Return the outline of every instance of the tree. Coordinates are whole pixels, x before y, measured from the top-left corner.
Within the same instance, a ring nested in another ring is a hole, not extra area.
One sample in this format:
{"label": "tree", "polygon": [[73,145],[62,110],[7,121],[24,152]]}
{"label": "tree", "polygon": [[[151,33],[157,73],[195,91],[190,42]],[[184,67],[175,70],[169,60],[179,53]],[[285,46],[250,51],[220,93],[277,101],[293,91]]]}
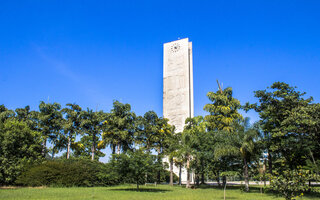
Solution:
{"label": "tree", "polygon": [[211,141],[208,141],[209,137],[208,138],[208,134],[206,131],[206,122],[205,122],[203,117],[202,116],[198,116],[193,118],[188,118],[186,121],[185,131],[188,131],[193,137],[193,142],[192,146],[194,153],[192,157],[191,166],[194,170],[195,174],[195,180],[197,185],[199,185],[200,179],[200,174],[201,176],[201,183],[204,184],[204,180],[205,166],[207,162],[208,158],[208,155],[212,152],[208,152],[208,148],[207,144]]}
{"label": "tree", "polygon": [[286,118],[282,123],[286,128],[288,132],[293,133],[300,135],[299,137],[304,146],[303,147],[306,153],[305,157],[309,159],[306,160],[306,165],[316,173],[319,174],[320,169],[320,165],[316,163],[320,163],[320,131],[319,133],[320,127],[320,104],[308,104],[310,105],[297,107],[292,110],[291,115]]}
{"label": "tree", "polygon": [[[167,157],[168,156],[169,165],[170,177],[170,181],[169,183],[172,187],[173,185],[173,173],[174,158],[178,156],[179,143],[181,134],[175,134],[175,127],[168,124],[171,128],[171,134],[168,134],[166,138],[165,144],[166,148],[165,147],[164,153]],[[181,185],[181,172],[179,175],[179,182]],[[181,171],[181,168],[180,169]]]}
{"label": "tree", "polygon": [[233,128],[234,132],[218,132],[216,136],[217,140],[215,147],[214,154],[217,160],[222,157],[227,156],[236,156],[241,158],[242,162],[243,170],[243,174],[245,181],[245,189],[248,193],[249,189],[249,164],[252,157],[255,152],[259,152],[256,145],[255,145],[258,140],[259,131],[250,126],[249,122],[249,118],[245,118],[244,120],[239,121],[235,123]]}
{"label": "tree", "polygon": [[[262,129],[265,135],[265,139],[268,155],[269,172],[273,174],[273,164],[277,164],[276,169],[283,170],[286,168],[294,169],[306,163],[305,155],[310,155],[309,150],[310,139],[313,140],[310,136],[310,132],[306,129],[310,123],[306,126],[300,127],[299,122],[300,124],[302,118],[306,118],[301,113],[310,106],[310,102],[312,101],[312,97],[305,99],[302,97],[306,94],[295,90],[297,88],[282,82],[275,82],[265,90],[259,90],[254,92],[260,103],[252,104],[247,103],[245,107],[246,110],[253,109],[258,112],[261,119],[260,122]],[[300,118],[300,123],[298,119],[298,118]]]}
{"label": "tree", "polygon": [[115,153],[120,154],[121,149],[125,151],[132,149],[132,145],[134,142],[134,134],[136,130],[136,117],[135,113],[131,111],[131,106],[128,104],[123,104],[118,101],[113,101],[113,108],[107,116],[106,120],[104,123],[103,135],[102,136],[104,143],[110,145],[114,155]]}
{"label": "tree", "polygon": [[4,105],[0,105],[0,122],[4,122],[6,119],[14,117],[15,115],[14,111],[7,109]]}
{"label": "tree", "polygon": [[223,90],[222,89],[218,83],[220,89],[216,92],[209,92],[208,91],[207,96],[212,103],[207,104],[204,106],[204,110],[210,113],[204,117],[207,122],[207,127],[209,131],[224,130],[232,133],[233,129],[232,125],[234,120],[240,119],[243,117],[239,114],[238,110],[241,106],[239,100],[236,99],[232,97],[233,94],[231,86]]}
{"label": "tree", "polygon": [[312,189],[311,187],[307,185],[307,181],[311,179],[312,175],[309,170],[295,169],[293,170],[284,170],[282,173],[278,174],[277,172],[271,177],[270,186],[271,189],[278,192],[287,200],[295,200],[297,196],[298,197],[303,196],[303,192],[306,192]]}
{"label": "tree", "polygon": [[66,156],[68,160],[70,156],[71,144],[79,133],[81,129],[80,124],[81,126],[81,116],[80,114],[82,110],[80,106],[76,104],[67,104],[68,107],[63,109],[62,108],[62,113],[65,114],[66,122],[65,120],[64,126],[64,130],[65,134],[67,134],[68,141],[67,146],[67,154]]}
{"label": "tree", "polygon": [[111,162],[114,168],[114,169],[119,172],[117,173],[122,175],[122,179],[127,180],[127,181],[136,183],[137,187],[137,190],[139,190],[139,185],[145,183],[145,176],[146,174],[150,175],[153,173],[153,169],[159,167],[158,165],[157,167],[156,157],[150,154],[150,152],[144,152],[141,148],[140,150],[132,151],[128,151],[121,154],[113,154],[113,157]]}
{"label": "tree", "polygon": [[[230,132],[234,131],[233,123],[237,120],[242,119],[242,115],[238,111],[241,107],[239,100],[233,98],[233,92],[231,86],[223,90],[218,81],[217,80],[218,86],[218,91],[214,93],[215,92],[207,92],[207,96],[212,103],[206,104],[204,107],[205,112],[206,110],[210,114],[205,116],[205,120],[207,123],[207,131],[214,133],[219,131]],[[219,160],[211,161],[210,165],[211,171],[215,171],[218,183],[219,185],[220,175],[219,171],[223,169],[213,169],[216,167],[223,167],[229,165],[226,163],[220,163],[228,160],[222,159]],[[211,146],[214,146],[215,140],[211,141]],[[215,148],[211,149],[213,155]],[[227,179],[223,176],[223,180]],[[215,137],[210,137],[213,139]]]}
{"label": "tree", "polygon": [[62,122],[62,113],[60,112],[61,106],[59,103],[46,103],[42,101],[40,102],[39,108],[40,112],[38,114],[37,118],[39,130],[41,131],[42,135],[42,152],[43,156],[46,156],[47,150],[47,140],[49,140],[53,145],[53,150],[52,157],[54,156],[54,152],[57,144],[57,148],[59,146],[59,142],[64,138],[61,137],[63,137],[61,132],[63,123]]}
{"label": "tree", "polygon": [[159,124],[160,120],[156,113],[153,111],[149,111],[145,113],[143,117],[138,118],[139,123],[138,124],[139,132],[138,130],[137,142],[142,145],[142,147],[149,151],[157,146],[157,144],[159,136]]}
{"label": "tree", "polygon": [[191,177],[190,176],[191,172],[191,168],[190,163],[192,159],[193,156],[195,156],[195,146],[197,141],[196,134],[197,133],[196,128],[196,122],[194,118],[188,118],[185,120],[185,124],[186,124],[183,131],[181,135],[181,139],[180,146],[178,151],[179,157],[181,157],[184,161],[186,163],[187,175],[187,181],[186,188],[189,188],[190,186]]}
{"label": "tree", "polygon": [[7,120],[3,123],[0,124],[0,184],[13,184],[15,180],[25,166],[32,163],[37,160],[41,158],[41,133],[31,130],[26,122],[16,120],[15,118],[11,120]]}
{"label": "tree", "polygon": [[85,136],[81,138],[81,142],[82,142],[88,146],[89,144],[91,147],[91,160],[94,160],[99,141],[100,136],[102,132],[103,123],[105,118],[103,111],[95,112],[91,109],[87,108],[87,111],[81,111],[81,123],[80,125],[82,129],[84,134],[86,134],[86,138]]}

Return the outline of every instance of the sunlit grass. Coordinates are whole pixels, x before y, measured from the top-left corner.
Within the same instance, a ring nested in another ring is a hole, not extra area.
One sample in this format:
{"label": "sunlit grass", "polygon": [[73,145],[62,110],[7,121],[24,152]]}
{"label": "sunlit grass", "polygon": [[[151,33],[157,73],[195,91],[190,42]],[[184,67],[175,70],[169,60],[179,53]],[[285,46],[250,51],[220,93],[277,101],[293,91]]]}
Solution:
{"label": "sunlit grass", "polygon": [[[139,200],[151,199],[154,200],[166,200],[164,199],[173,200],[214,200],[223,199],[223,190],[219,188],[206,187],[195,189],[185,189],[184,187],[178,186],[171,187],[167,185],[149,186],[141,186],[138,192],[135,185],[121,185],[123,186],[105,187],[79,188],[24,188],[0,189],[0,199],[13,199],[17,200],[24,199],[67,199],[71,200],[92,199],[105,199],[124,200],[122,199]],[[243,192],[237,187],[229,187],[226,193],[227,199],[240,200],[283,200],[283,198],[278,197],[274,194],[270,193],[265,194],[261,194],[258,188],[254,188],[248,193]],[[320,199],[320,195],[314,195],[312,196],[306,196],[302,198],[306,200],[311,199]]]}

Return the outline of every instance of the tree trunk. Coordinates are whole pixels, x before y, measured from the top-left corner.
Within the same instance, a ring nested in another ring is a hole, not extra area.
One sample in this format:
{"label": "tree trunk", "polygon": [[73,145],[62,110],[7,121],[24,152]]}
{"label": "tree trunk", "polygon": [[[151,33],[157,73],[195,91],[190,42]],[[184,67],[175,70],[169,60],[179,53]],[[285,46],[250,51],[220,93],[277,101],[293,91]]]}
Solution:
{"label": "tree trunk", "polygon": [[115,154],[115,145],[113,143],[111,147],[112,147],[112,154]]}
{"label": "tree trunk", "polygon": [[269,171],[269,172],[272,176],[272,156],[269,150],[268,151],[268,163],[269,167],[268,165]]}
{"label": "tree trunk", "polygon": [[170,185],[173,186],[173,158],[174,157],[170,158]]}
{"label": "tree trunk", "polygon": [[182,168],[182,164],[179,164],[179,184],[181,187],[181,182]]}
{"label": "tree trunk", "polygon": [[203,179],[205,179],[204,174],[204,172],[202,172],[201,175],[201,184],[205,184],[205,180]]}
{"label": "tree trunk", "polygon": [[139,191],[139,185],[138,180],[136,184],[137,184],[137,191]]}
{"label": "tree trunk", "polygon": [[45,137],[42,143],[42,152],[44,158],[46,155],[46,143],[47,139]]}
{"label": "tree trunk", "polygon": [[186,188],[190,188],[190,168],[189,170],[190,166],[190,161],[188,156],[187,159],[187,181]]}
{"label": "tree trunk", "polygon": [[117,143],[117,153],[119,156],[120,152],[120,143],[121,142]]}
{"label": "tree trunk", "polygon": [[93,143],[91,151],[92,149],[92,160],[94,160],[95,152],[96,141],[94,140],[96,140],[96,136],[94,132],[93,137]]}
{"label": "tree trunk", "polygon": [[[161,173],[159,169],[157,176],[157,182],[160,183],[161,181]],[[159,147],[158,151],[158,155],[157,159],[159,163],[161,162],[160,158],[161,154],[161,150]]]}
{"label": "tree trunk", "polygon": [[68,160],[70,156],[70,152],[71,140],[71,132],[69,132],[68,140],[67,153],[67,158]]}
{"label": "tree trunk", "polygon": [[220,181],[219,170],[216,177],[217,185],[220,186],[221,186]]}
{"label": "tree trunk", "polygon": [[203,159],[200,160],[201,164],[201,184],[205,184],[204,177],[204,170],[205,166],[204,168],[204,163]]}
{"label": "tree trunk", "polygon": [[248,168],[248,164],[246,159],[244,157],[243,161],[244,167],[243,165],[244,172],[243,170],[244,175],[243,173],[244,176],[245,182],[245,191],[248,192],[249,192],[249,181]]}
{"label": "tree trunk", "polygon": [[54,150],[54,146],[52,149],[52,161],[54,158],[54,154],[55,154]]}
{"label": "tree trunk", "polygon": [[196,173],[195,176],[195,182],[198,187],[200,184],[200,178],[199,173]]}
{"label": "tree trunk", "polygon": [[263,173],[264,183],[264,187],[266,187],[266,167],[267,163],[266,162],[266,158],[264,158],[264,164]]}
{"label": "tree trunk", "polygon": [[[225,182],[224,185],[224,200],[226,200],[226,190],[227,182]],[[226,177],[224,175],[224,180],[226,180]]]}
{"label": "tree trunk", "polygon": [[227,183],[226,176],[223,176],[222,179],[224,188],[226,185],[226,181]]}

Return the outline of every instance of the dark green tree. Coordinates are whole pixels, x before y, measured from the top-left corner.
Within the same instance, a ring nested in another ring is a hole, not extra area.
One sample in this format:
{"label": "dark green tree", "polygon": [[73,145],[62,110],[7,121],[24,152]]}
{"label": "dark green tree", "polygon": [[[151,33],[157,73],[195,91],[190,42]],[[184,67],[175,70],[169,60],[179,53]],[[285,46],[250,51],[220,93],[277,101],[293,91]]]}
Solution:
{"label": "dark green tree", "polygon": [[249,189],[249,167],[251,160],[254,156],[255,153],[260,153],[258,147],[259,146],[255,144],[259,141],[259,131],[249,125],[249,118],[245,118],[244,120],[240,120],[234,124],[234,132],[218,132],[216,135],[216,139],[217,141],[215,145],[214,156],[215,154],[216,159],[220,159],[222,157],[231,156],[235,156],[240,158],[242,162],[243,170],[243,174],[245,181],[245,189],[248,193]]}
{"label": "dark green tree", "polygon": [[139,150],[133,151],[129,151],[119,154],[113,154],[113,157],[111,162],[115,170],[118,171],[118,174],[121,174],[123,180],[127,181],[130,183],[136,183],[137,187],[137,190],[139,190],[139,185],[145,183],[145,175],[152,175],[153,172],[154,174],[154,169],[158,168],[156,158],[155,156],[150,154],[150,152],[146,152],[141,149]]}
{"label": "dark green tree", "polygon": [[120,154],[121,150],[126,151],[132,149],[132,145],[134,144],[134,139],[136,128],[136,117],[135,113],[131,110],[131,106],[128,104],[123,104],[118,101],[113,101],[113,108],[109,114],[108,114],[104,123],[104,126],[102,138],[105,144],[109,144],[111,147],[113,155],[114,153]]}
{"label": "dark green tree", "polygon": [[312,97],[306,99],[304,98],[305,93],[297,91],[296,88],[282,82],[275,82],[265,90],[259,90],[254,92],[260,103],[252,104],[246,103],[246,110],[253,109],[259,113],[261,126],[263,130],[268,158],[269,171],[271,174],[275,164],[277,169],[282,170],[285,168],[295,169],[296,167],[304,165],[306,161],[305,156],[310,155],[309,146],[312,142],[312,137],[310,137],[310,132],[305,128],[310,125],[311,121],[308,121],[306,126],[300,127],[301,120],[307,116],[303,116],[303,112],[309,107],[312,100]]}
{"label": "dark green tree", "polygon": [[39,132],[31,130],[26,122],[16,120],[15,118],[11,120],[7,120],[0,124],[0,184],[5,185],[13,184],[15,180],[25,166],[32,163],[37,160],[41,158],[41,135]]}

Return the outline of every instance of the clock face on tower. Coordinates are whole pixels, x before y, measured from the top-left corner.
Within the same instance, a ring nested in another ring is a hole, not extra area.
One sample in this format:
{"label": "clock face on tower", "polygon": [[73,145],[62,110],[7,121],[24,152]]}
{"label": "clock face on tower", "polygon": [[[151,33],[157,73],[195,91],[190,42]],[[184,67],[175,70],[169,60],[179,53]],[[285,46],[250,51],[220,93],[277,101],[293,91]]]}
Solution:
{"label": "clock face on tower", "polygon": [[178,52],[180,49],[180,44],[178,43],[174,43],[173,45],[172,43],[171,50],[173,52]]}

